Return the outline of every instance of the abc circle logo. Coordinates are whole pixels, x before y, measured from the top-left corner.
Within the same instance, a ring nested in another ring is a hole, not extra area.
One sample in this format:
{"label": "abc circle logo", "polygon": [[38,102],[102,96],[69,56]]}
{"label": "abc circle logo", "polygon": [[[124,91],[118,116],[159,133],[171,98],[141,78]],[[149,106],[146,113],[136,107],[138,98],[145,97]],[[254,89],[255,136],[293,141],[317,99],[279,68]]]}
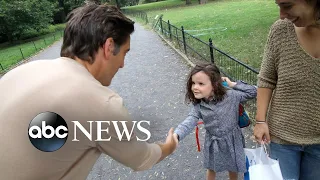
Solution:
{"label": "abc circle logo", "polygon": [[53,112],[45,112],[38,114],[30,123],[28,129],[28,133],[29,139],[33,146],[38,149],[44,152],[51,152],[55,151],[59,149],[64,145],[67,140],[68,136],[68,128],[67,124],[63,118],[59,115]]}

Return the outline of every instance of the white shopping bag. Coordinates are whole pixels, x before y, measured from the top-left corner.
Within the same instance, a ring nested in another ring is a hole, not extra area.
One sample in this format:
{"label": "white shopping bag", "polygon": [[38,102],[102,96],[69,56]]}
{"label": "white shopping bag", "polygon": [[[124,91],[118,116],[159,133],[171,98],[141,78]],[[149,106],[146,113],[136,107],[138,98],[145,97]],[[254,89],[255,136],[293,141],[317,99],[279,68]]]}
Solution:
{"label": "white shopping bag", "polygon": [[283,180],[282,174],[280,169],[279,162],[268,157],[267,153],[265,152],[265,148],[261,147],[255,149],[251,149],[245,148],[245,153],[248,161],[249,167],[249,171],[248,169],[249,175],[249,179],[252,180]]}

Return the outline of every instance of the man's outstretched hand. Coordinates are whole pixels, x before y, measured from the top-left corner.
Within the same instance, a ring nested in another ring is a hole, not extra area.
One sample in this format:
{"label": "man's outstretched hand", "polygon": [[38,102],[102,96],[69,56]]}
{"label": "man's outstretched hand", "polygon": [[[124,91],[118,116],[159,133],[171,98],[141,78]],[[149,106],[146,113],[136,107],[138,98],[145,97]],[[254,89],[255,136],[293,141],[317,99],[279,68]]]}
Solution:
{"label": "man's outstretched hand", "polygon": [[162,144],[158,144],[160,147],[162,151],[162,155],[158,162],[162,161],[165,158],[174,152],[178,144],[178,140],[176,136],[173,135],[174,130],[175,129],[171,128],[168,133],[165,143]]}

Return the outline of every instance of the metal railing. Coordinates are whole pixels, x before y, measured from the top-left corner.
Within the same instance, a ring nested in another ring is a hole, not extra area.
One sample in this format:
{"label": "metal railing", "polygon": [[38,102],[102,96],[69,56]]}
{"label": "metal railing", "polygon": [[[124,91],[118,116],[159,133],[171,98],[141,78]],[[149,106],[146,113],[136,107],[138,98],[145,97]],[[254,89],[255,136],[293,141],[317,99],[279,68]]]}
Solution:
{"label": "metal railing", "polygon": [[[185,54],[192,62],[196,63],[205,61],[215,63],[223,74],[228,77],[233,81],[240,80],[252,85],[256,85],[257,81],[257,75],[259,71],[253,68],[237,59],[226,53],[214,46],[211,38],[206,42],[192,35],[185,31],[183,26],[179,28],[172,24],[168,21],[164,21],[161,15],[157,20],[153,22],[152,26],[155,31],[171,42],[174,46]],[[256,100],[252,100],[247,103],[246,102],[245,107],[251,118],[254,119],[256,110]],[[125,11],[126,14],[143,19],[146,23],[150,22],[146,12],[140,11],[135,12],[133,11]]]}
{"label": "metal railing", "polygon": [[40,38],[36,38],[33,40],[27,40],[21,41],[21,44],[5,47],[0,48],[1,51],[3,51],[0,55],[0,74],[4,74],[21,63],[22,61],[27,59],[36,53],[47,47],[63,37],[63,31],[57,31],[55,32],[44,36]]}

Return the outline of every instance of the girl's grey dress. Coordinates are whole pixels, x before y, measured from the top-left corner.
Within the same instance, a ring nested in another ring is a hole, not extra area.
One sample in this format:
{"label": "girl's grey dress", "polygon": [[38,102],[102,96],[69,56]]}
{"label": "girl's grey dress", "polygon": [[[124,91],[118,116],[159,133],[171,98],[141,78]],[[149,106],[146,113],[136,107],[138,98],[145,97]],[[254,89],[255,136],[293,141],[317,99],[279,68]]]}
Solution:
{"label": "girl's grey dress", "polygon": [[192,105],[191,110],[187,118],[175,129],[175,133],[179,135],[179,139],[180,141],[193,131],[199,119],[203,119],[206,132],[204,146],[204,167],[217,172],[225,171],[240,172],[246,172],[246,168],[244,148],[244,138],[242,134],[241,129],[238,124],[239,112],[239,103],[255,98],[257,93],[257,90],[255,86],[245,84],[241,81],[237,81],[237,83],[233,89],[228,90],[224,97],[223,101],[217,102],[213,100],[209,102],[201,101],[200,103]]}

